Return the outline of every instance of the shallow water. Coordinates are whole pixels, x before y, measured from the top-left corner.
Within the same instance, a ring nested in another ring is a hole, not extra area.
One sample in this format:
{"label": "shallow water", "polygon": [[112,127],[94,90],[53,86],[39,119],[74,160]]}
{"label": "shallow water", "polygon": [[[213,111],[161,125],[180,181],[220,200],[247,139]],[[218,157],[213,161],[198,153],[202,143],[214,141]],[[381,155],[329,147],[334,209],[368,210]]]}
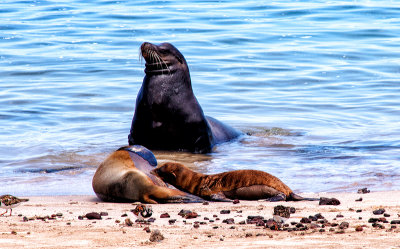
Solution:
{"label": "shallow water", "polygon": [[139,59],[139,45],[146,40],[153,43],[171,42],[184,54],[191,70],[193,89],[205,113],[252,135],[216,147],[214,153],[207,155],[195,155],[188,153],[155,152],[159,161],[172,160],[180,161],[201,172],[213,173],[236,169],[260,169],[276,175],[296,191],[306,192],[329,191],[353,191],[361,187],[367,187],[373,190],[391,190],[400,188],[400,86],[400,8],[395,1],[276,1],[265,3],[247,0],[243,1],[99,1],[93,2],[73,0],[69,1],[3,1],[0,7],[0,120],[0,193],[25,195],[92,194],[91,179],[96,167],[112,151],[126,144],[137,93],[143,78],[144,63]]}

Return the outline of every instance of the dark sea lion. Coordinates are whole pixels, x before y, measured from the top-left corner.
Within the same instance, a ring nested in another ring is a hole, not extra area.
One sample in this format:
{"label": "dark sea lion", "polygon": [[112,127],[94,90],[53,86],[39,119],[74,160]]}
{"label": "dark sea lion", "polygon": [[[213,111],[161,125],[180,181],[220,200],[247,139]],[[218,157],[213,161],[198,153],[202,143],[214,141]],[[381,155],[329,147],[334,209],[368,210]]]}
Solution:
{"label": "dark sea lion", "polygon": [[198,153],[206,153],[210,152],[215,144],[228,141],[239,136],[240,132],[211,117],[206,117],[193,92],[191,82],[188,66],[184,57],[171,43],[164,43],[157,45],[145,42],[141,46],[141,54],[146,61],[145,76],[140,90],[137,97],[136,106],[128,139],[130,145],[137,144],[145,146],[150,149],[186,151]]}
{"label": "dark sea lion", "polygon": [[195,172],[191,170],[182,164],[169,162],[162,165],[151,171],[151,173],[159,177],[164,181],[183,191],[187,192],[205,199],[215,200],[234,199],[250,200],[267,199],[271,201],[285,201],[316,200],[320,199],[304,198],[298,195],[294,194],[292,190],[278,178],[265,172],[257,170],[237,170],[211,175],[207,175]]}
{"label": "dark sea lion", "polygon": [[193,198],[192,196],[175,189],[168,188],[164,182],[159,178],[149,173],[157,166],[157,161],[152,152],[142,146],[134,145],[135,146],[123,147],[113,153],[103,162],[99,166],[94,175],[92,182],[93,189],[97,196],[104,201],[115,201],[119,202],[132,201],[139,201],[148,203],[169,202],[197,202],[202,201],[198,198]]}

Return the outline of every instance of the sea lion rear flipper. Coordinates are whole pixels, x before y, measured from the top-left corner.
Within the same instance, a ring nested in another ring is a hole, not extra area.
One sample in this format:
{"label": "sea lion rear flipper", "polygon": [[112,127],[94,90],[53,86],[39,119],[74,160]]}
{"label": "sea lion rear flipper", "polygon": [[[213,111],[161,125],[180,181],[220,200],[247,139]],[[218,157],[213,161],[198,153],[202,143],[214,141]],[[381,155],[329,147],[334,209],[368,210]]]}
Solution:
{"label": "sea lion rear flipper", "polygon": [[305,198],[292,192],[288,197],[287,200],[290,201],[318,201],[321,199],[319,198]]}

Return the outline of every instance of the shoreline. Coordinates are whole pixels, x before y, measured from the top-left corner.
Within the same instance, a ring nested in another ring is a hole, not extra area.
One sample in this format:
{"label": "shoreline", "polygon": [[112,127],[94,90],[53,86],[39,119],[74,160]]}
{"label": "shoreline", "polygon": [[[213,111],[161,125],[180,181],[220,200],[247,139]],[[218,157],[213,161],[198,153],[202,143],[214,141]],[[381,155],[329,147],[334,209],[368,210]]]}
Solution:
{"label": "shoreline", "polygon": [[[13,209],[13,215],[0,216],[0,243],[3,248],[103,248],[165,248],[185,248],[189,247],[202,248],[311,248],[361,248],[365,247],[378,248],[400,248],[400,222],[400,191],[373,192],[364,194],[352,193],[301,193],[302,196],[316,198],[323,197],[336,198],[341,201],[341,205],[319,205],[319,201],[281,202],[251,201],[241,201],[237,204],[222,202],[209,202],[207,206],[202,203],[182,204],[163,204],[151,205],[153,212],[152,216],[155,220],[146,224],[135,222],[137,217],[130,211],[137,206],[131,203],[110,203],[102,202],[94,195],[84,196],[80,195],[62,196],[31,196],[29,201]],[[296,208],[294,212],[278,230],[271,228],[268,219],[272,218],[274,207],[279,205]],[[158,242],[150,242],[150,237],[155,230],[159,230],[164,239]],[[85,215],[91,212],[102,213],[101,220],[88,220]],[[183,209],[198,213],[190,218],[177,215]],[[252,225],[249,216],[261,216],[264,223],[256,221]],[[308,222],[305,218],[312,219],[318,213],[325,218]],[[373,214],[373,210],[385,209],[379,214]],[[166,217],[170,218],[161,218],[162,213]]]}

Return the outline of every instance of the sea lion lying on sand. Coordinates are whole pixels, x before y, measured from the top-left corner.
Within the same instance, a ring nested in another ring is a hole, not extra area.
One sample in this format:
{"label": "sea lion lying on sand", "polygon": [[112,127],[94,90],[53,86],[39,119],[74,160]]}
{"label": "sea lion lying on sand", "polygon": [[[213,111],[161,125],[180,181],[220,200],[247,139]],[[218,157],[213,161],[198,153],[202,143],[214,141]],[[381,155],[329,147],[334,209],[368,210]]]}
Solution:
{"label": "sea lion lying on sand", "polygon": [[157,161],[152,152],[144,147],[137,145],[132,146],[123,147],[111,154],[105,161],[101,163],[94,175],[92,182],[93,190],[99,198],[105,201],[137,201],[155,204],[159,202],[201,202],[202,199],[175,189],[168,188],[166,184],[159,178],[149,173],[156,167]]}
{"label": "sea lion lying on sand", "polygon": [[235,199],[250,200],[267,199],[270,201],[282,201],[320,200],[311,198],[304,198],[296,194],[278,178],[265,172],[257,170],[237,170],[211,175],[207,175],[195,172],[191,170],[182,164],[169,162],[162,165],[151,171],[151,173],[159,177],[164,181],[183,191],[187,192],[205,199],[211,200],[222,201],[228,199]]}

